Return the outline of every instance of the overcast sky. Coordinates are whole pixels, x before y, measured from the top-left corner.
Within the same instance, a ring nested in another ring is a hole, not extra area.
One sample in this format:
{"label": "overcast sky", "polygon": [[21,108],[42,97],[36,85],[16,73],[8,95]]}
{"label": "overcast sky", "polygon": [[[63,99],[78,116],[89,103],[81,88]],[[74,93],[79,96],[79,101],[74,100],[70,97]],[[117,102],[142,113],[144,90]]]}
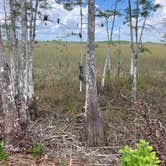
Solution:
{"label": "overcast sky", "polygon": [[[72,36],[71,34],[72,32],[77,33],[80,31],[80,10],[79,6],[77,6],[71,11],[66,11],[63,7],[63,6],[56,3],[55,4],[55,0],[48,0],[50,5],[54,8],[47,10],[42,12],[49,16],[49,19],[55,21],[53,22],[47,22],[47,25],[38,21],[37,30],[37,37],[36,35],[37,40],[56,40],[60,39],[70,41],[70,40],[75,41],[79,41],[79,37],[77,36]],[[162,9],[161,7],[157,12],[152,14],[148,19],[147,24],[152,26],[155,28],[150,29],[146,29],[143,36],[143,41],[145,42],[149,41],[156,42],[160,42],[161,37],[166,31],[166,23],[162,25],[162,23],[165,19],[166,22],[166,0],[153,0],[153,3],[158,3],[162,5]],[[117,18],[116,20],[114,34],[113,39],[117,41],[119,30],[120,29],[121,31],[121,40],[129,40],[129,28],[128,26],[123,24],[123,17],[121,18]],[[106,27],[100,27],[101,23],[104,23],[104,20],[100,18],[96,18],[96,33],[95,31],[96,37],[96,41],[103,41],[107,39],[106,36]],[[96,6],[102,10],[107,9],[113,9],[114,5],[114,1],[108,0],[96,0]],[[83,6],[83,13],[84,17],[83,22],[84,23],[83,28],[83,38],[85,42],[87,39],[87,6]],[[122,4],[121,2],[118,7],[122,12],[127,5],[127,1],[122,0]],[[3,15],[2,14],[3,10],[0,6],[0,17],[1,21],[3,19]],[[56,22],[59,17],[62,24],[57,24],[57,22]],[[110,27],[111,25],[111,18],[110,20]]]}

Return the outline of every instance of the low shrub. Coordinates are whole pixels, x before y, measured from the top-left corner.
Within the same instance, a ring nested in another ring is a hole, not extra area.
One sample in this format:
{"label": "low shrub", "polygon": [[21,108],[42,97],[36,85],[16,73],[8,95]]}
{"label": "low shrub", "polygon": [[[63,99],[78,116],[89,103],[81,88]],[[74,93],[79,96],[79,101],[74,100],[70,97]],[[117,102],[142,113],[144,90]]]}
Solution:
{"label": "low shrub", "polygon": [[134,149],[129,148],[131,147],[126,146],[122,149],[120,151],[121,155],[120,162],[120,166],[158,166],[160,162],[160,161],[156,155],[156,153],[157,152],[153,151],[153,147],[149,145],[149,143],[144,140],[140,140],[140,142],[136,144],[136,148]]}

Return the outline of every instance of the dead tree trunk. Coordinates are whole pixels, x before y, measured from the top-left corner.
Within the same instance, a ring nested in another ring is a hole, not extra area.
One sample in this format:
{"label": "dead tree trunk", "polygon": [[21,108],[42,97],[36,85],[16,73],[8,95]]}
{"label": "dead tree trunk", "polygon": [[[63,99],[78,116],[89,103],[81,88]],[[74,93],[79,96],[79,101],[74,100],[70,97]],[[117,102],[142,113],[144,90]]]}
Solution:
{"label": "dead tree trunk", "polygon": [[86,132],[87,142],[89,146],[93,146],[102,145],[104,142],[104,134],[103,123],[99,114],[99,109],[98,100],[96,83],[95,68],[94,60],[95,56],[94,49],[95,26],[95,1],[93,0],[89,0],[88,3],[88,49],[86,63],[86,92],[85,111],[85,122]]}

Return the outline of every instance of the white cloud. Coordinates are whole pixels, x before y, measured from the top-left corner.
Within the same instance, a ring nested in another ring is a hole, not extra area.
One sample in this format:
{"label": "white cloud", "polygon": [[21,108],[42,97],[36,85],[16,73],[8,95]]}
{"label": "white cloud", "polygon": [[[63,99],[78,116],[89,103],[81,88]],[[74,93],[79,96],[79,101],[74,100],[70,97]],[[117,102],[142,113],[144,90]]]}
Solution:
{"label": "white cloud", "polygon": [[[52,9],[44,10],[43,9],[43,13],[49,15],[49,19],[53,21],[54,22],[48,22],[47,25],[38,21],[37,32],[37,40],[55,40],[59,38],[57,37],[66,37],[62,39],[64,40],[75,40],[79,41],[79,37],[77,36],[71,36],[72,31],[73,32],[78,33],[80,28],[80,8],[81,7],[77,6],[71,11],[67,11],[62,7],[64,6],[56,3],[55,4],[55,0],[48,0],[52,7]],[[150,31],[149,30],[145,30],[143,38],[143,41],[160,41],[160,39],[163,34],[166,30],[165,29],[165,25],[161,23],[166,19],[166,0],[154,0],[154,3],[160,3],[163,7],[160,9],[149,18],[147,22],[150,25],[154,26],[155,28]],[[121,29],[121,39],[124,40],[130,40],[129,35],[129,28],[127,25],[123,25],[122,23],[117,22],[116,25],[113,38],[115,40],[119,39],[118,38],[118,33],[119,26]],[[104,20],[99,18],[96,18],[96,40],[106,40],[107,38],[106,31],[106,27],[101,27],[100,24],[104,22]],[[83,40],[86,41],[87,39],[87,6],[83,6],[83,13],[84,17],[83,22]],[[0,20],[4,19],[3,9],[0,5]],[[59,17],[62,24],[57,24],[57,20]]]}
{"label": "white cloud", "polygon": [[[50,23],[49,22],[47,26],[40,26],[41,30],[40,28],[41,35],[40,36],[38,32],[38,37],[43,39],[46,38],[52,39],[56,39],[56,36],[66,36],[67,34],[71,34],[71,32],[79,32],[79,28],[78,24],[80,24],[80,10],[79,6],[77,6],[71,11],[67,11],[62,7],[64,6],[55,3],[54,0],[49,0],[52,5],[55,8],[46,12],[45,10],[46,14],[49,14],[49,18],[55,20],[59,17],[64,25],[58,25],[55,23]],[[166,17],[166,0],[155,0],[154,3],[158,3],[164,6],[155,13],[148,19],[147,24],[152,26],[155,28],[150,30],[145,30],[143,37],[143,41],[152,41],[156,42],[160,41],[160,39],[165,29],[164,25],[162,23],[163,21]],[[98,26],[104,21],[100,18],[96,18],[96,30],[95,34],[96,36],[96,40],[106,40],[107,38],[106,31],[105,27]],[[121,27],[121,39],[124,40],[130,40],[129,35],[129,26],[125,25],[118,25],[115,27],[114,38],[116,41],[118,37],[118,30],[119,26]],[[84,24],[83,27],[83,38],[86,42],[87,34],[87,24]],[[87,23],[87,7],[83,7],[84,20],[82,22]],[[79,40],[79,38],[77,37],[70,36],[67,40]],[[44,32],[47,35],[42,35],[43,29],[45,29]]]}
{"label": "white cloud", "polygon": [[[52,5],[53,8],[42,12],[48,15],[49,20],[51,20],[54,22],[48,22],[45,26],[43,22],[41,25],[40,23],[38,28],[39,30],[37,34],[37,36],[40,40],[42,37],[43,41],[44,39],[48,40],[48,38],[51,39],[56,39],[56,36],[66,36],[70,34],[70,37],[66,38],[66,40],[70,40],[71,38],[77,40],[80,38],[71,36],[71,34],[72,32],[77,33],[79,32],[80,16],[80,10],[79,6],[76,6],[72,11],[68,11],[63,8],[63,5],[58,4],[53,1],[54,0],[49,0],[49,1]],[[87,7],[84,7],[83,9],[83,13],[86,17],[87,15]],[[60,19],[60,24],[57,23],[57,19]],[[86,30],[86,25],[83,25],[84,30]],[[86,23],[86,18],[84,18],[83,22]],[[44,36],[43,33],[43,29],[44,31]]]}
{"label": "white cloud", "polygon": [[144,36],[144,40],[148,39],[150,41],[160,41],[160,40],[164,33],[166,33],[166,19],[165,21],[166,17],[166,0],[155,0],[154,2],[155,4],[159,4],[163,6],[160,8],[149,18],[147,23],[155,28],[151,30],[153,31],[146,31],[146,34]]}
{"label": "white cloud", "polygon": [[[155,0],[154,3],[155,4],[159,4],[163,6],[160,8],[149,17],[147,21],[147,27],[144,31],[142,40],[145,42],[149,41],[156,42],[160,42],[160,40],[162,37],[165,32],[166,34],[166,0]],[[123,25],[122,27],[121,25],[121,34],[123,39],[129,39],[129,27],[127,25]],[[140,23],[140,26],[142,26],[142,22],[138,22]],[[164,22],[165,20],[165,24]]]}
{"label": "white cloud", "polygon": [[[60,36],[62,37],[65,36],[65,37],[69,35],[69,37],[65,39],[65,38],[62,39],[67,40],[75,40],[79,41],[80,40],[78,36],[72,36],[71,34],[72,32],[76,33],[80,32],[80,8],[81,7],[77,6],[71,11],[68,11],[63,8],[63,5],[58,4],[53,1],[54,0],[49,0],[49,2],[52,6],[54,8],[44,11],[43,12],[47,15],[49,15],[49,19],[52,20],[56,21],[54,22],[48,22],[46,26],[42,23],[38,24],[38,28],[37,37],[38,39],[47,40],[51,40],[55,39]],[[103,21],[102,19],[96,18],[96,40],[106,40],[106,36],[105,27],[102,27],[100,26]],[[88,9],[86,5],[84,8],[83,6],[83,40],[86,41],[87,39],[87,11]],[[60,23],[62,24],[59,24],[56,22],[58,18],[60,18]]]}

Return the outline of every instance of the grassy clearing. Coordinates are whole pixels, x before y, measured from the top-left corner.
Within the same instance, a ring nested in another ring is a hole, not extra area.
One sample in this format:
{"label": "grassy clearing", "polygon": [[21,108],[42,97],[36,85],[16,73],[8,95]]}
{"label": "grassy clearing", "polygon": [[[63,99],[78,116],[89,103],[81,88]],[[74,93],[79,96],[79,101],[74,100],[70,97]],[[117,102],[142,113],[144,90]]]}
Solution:
{"label": "grassy clearing", "polygon": [[[73,98],[79,94],[78,66],[79,62],[80,54],[80,45],[76,43],[71,43],[66,46],[64,43],[48,43],[50,44],[38,43],[35,49],[34,69],[34,74],[36,90],[37,95],[44,97],[44,99],[51,97],[52,98],[58,98],[62,100],[68,96],[72,96]],[[139,60],[139,71],[138,88],[140,91],[149,89],[153,87],[158,87],[162,89],[157,89],[163,93],[165,91],[163,86],[166,80],[166,58],[165,54],[166,50],[166,47],[162,45],[147,44],[146,46],[152,53],[150,54],[146,53],[140,55]],[[118,48],[118,46],[114,45],[111,54],[111,82],[106,83],[110,88],[118,82],[121,84],[124,82],[124,86],[126,89],[126,79],[128,78],[129,72],[130,61],[129,52],[129,44],[123,44],[120,46],[121,52],[121,56],[114,53]],[[96,45],[96,73],[98,81],[98,86],[100,81],[103,68],[106,51],[106,44],[101,43]],[[119,60],[121,69],[120,74],[120,79],[117,79],[117,71]],[[86,45],[84,45],[84,55],[86,54]],[[84,56],[84,67],[86,59],[86,56]]]}

